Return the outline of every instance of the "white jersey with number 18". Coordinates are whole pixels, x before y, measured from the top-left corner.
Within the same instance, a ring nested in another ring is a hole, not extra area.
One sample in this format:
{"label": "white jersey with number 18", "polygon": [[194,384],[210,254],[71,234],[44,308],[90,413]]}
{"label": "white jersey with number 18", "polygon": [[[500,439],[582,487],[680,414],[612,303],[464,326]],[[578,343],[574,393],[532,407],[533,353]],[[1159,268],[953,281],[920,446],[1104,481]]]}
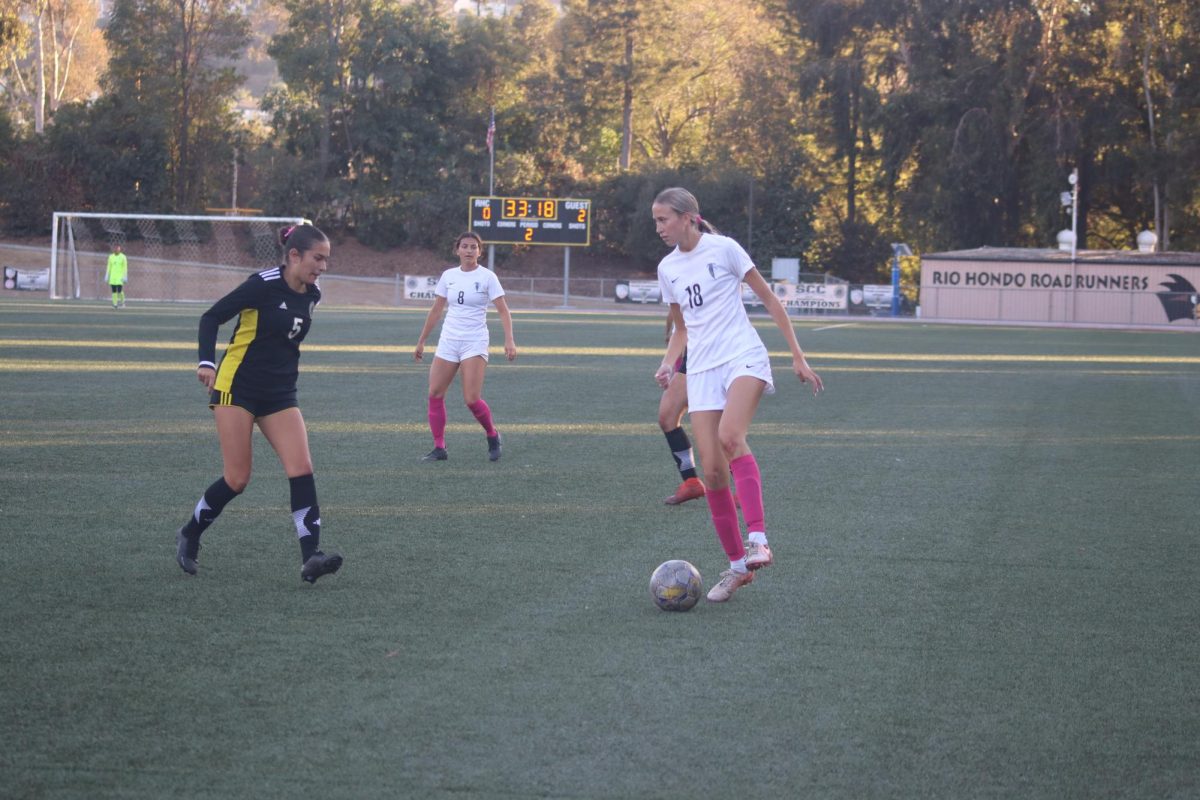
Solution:
{"label": "white jersey with number 18", "polygon": [[658,278],[664,301],[680,305],[687,331],[687,367],[689,373],[707,370],[752,353],[766,354],[766,348],[750,322],[742,301],[741,280],[754,266],[748,254],[736,241],[722,235],[703,233],[693,250],[685,252],[676,247],[658,265]]}

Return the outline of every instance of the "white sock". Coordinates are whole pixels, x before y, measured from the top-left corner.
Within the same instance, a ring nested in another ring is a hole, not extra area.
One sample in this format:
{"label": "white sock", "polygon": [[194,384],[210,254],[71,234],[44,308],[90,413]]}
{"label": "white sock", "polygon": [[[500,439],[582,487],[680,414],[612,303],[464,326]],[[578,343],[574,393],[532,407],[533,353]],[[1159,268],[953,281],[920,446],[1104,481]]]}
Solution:
{"label": "white sock", "polygon": [[730,568],[735,572],[741,574],[748,572],[748,571],[744,557],[735,561],[730,561]]}
{"label": "white sock", "polygon": [[765,546],[768,544],[767,538],[765,532],[750,532],[748,536],[750,542]]}

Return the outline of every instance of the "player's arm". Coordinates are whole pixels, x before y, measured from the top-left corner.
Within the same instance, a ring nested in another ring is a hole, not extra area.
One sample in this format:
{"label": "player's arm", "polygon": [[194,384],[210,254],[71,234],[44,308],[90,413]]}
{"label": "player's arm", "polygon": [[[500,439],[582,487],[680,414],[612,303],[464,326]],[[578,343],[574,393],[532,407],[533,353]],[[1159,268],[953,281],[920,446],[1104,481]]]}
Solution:
{"label": "player's arm", "polygon": [[505,342],[504,347],[506,358],[510,361],[514,361],[517,355],[517,350],[513,333],[512,317],[504,296],[494,297],[493,302],[499,315],[505,336]]}
{"label": "player's arm", "polygon": [[655,375],[656,382],[664,389],[668,386],[674,371],[674,367],[681,356],[687,343],[687,333],[679,303],[671,303],[669,307],[669,324],[673,326],[673,331],[668,342],[667,349],[662,362]]}
{"label": "player's arm", "polygon": [[428,337],[447,305],[447,300],[445,296],[436,294],[433,305],[428,313],[414,351],[414,361],[422,361],[425,343]]}
{"label": "player's arm", "polygon": [[796,337],[794,328],[785,308],[776,296],[769,285],[756,268],[752,268],[743,276],[743,281],[749,285],[760,299],[787,342],[793,358],[793,371],[802,383],[811,383],[814,396],[823,390],[823,381],[809,365]]}
{"label": "player's arm", "polygon": [[216,341],[220,326],[247,308],[255,307],[266,290],[266,283],[255,275],[251,277],[213,305],[201,316],[198,333],[198,356],[197,379],[211,391],[216,376]]}

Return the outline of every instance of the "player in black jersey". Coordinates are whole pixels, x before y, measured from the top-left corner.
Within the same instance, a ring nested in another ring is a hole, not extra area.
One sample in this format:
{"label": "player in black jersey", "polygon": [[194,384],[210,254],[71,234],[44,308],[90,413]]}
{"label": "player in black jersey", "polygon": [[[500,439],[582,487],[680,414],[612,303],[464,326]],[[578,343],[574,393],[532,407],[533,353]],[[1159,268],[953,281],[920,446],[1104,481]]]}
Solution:
{"label": "player in black jersey", "polygon": [[[224,464],[223,476],[206,489],[192,515],[177,534],[177,563],[187,574],[196,575],[201,534],[249,482],[252,466],[252,435],[255,422],[276,452],[289,479],[292,514],[302,554],[301,578],[310,583],[339,569],[344,559],[336,553],[325,554],[319,549],[320,519],[306,428],[297,403],[299,348],[311,325],[312,314],[321,297],[317,281],[327,267],[331,244],[322,232],[308,223],[283,229],[279,238],[285,253],[284,265],[254,274],[205,312],[200,321],[198,380],[209,392]],[[215,360],[216,339],[220,325],[236,316],[240,317],[218,369]]]}

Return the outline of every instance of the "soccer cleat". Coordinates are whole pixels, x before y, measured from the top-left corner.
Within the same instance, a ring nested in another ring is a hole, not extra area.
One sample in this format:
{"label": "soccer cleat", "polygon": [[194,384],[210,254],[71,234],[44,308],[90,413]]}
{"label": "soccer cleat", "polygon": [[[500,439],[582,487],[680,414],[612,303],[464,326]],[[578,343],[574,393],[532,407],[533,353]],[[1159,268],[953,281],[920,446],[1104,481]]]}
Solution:
{"label": "soccer cleat", "polygon": [[755,570],[773,565],[773,555],[770,547],[766,544],[759,544],[755,542],[748,542],[746,545],[746,554],[745,559],[747,568],[751,570]]}
{"label": "soccer cleat", "polygon": [[498,431],[495,436],[487,436],[488,450],[488,459],[493,462],[498,461],[501,457],[502,451],[500,435]]}
{"label": "soccer cleat", "polygon": [[707,594],[707,601],[712,602],[727,602],[739,588],[752,582],[754,578],[754,572],[739,573],[730,569],[720,573],[721,579]]}
{"label": "soccer cleat", "polygon": [[420,459],[423,462],[443,461],[448,460],[448,453],[444,447],[434,447],[431,451]]}
{"label": "soccer cleat", "polygon": [[691,500],[699,498],[704,496],[706,491],[705,486],[701,480],[693,477],[687,479],[681,483],[673,495],[668,497],[663,501],[667,505],[678,505]]}
{"label": "soccer cleat", "polygon": [[197,558],[200,545],[198,540],[193,544],[184,534],[182,527],[177,533],[177,549],[176,560],[183,571],[190,575],[196,575],[198,567]]}
{"label": "soccer cleat", "polygon": [[321,551],[317,551],[307,559],[302,567],[301,576],[303,580],[309,583],[315,583],[319,577],[337,572],[342,565],[343,559],[341,555],[336,553],[326,554]]}

